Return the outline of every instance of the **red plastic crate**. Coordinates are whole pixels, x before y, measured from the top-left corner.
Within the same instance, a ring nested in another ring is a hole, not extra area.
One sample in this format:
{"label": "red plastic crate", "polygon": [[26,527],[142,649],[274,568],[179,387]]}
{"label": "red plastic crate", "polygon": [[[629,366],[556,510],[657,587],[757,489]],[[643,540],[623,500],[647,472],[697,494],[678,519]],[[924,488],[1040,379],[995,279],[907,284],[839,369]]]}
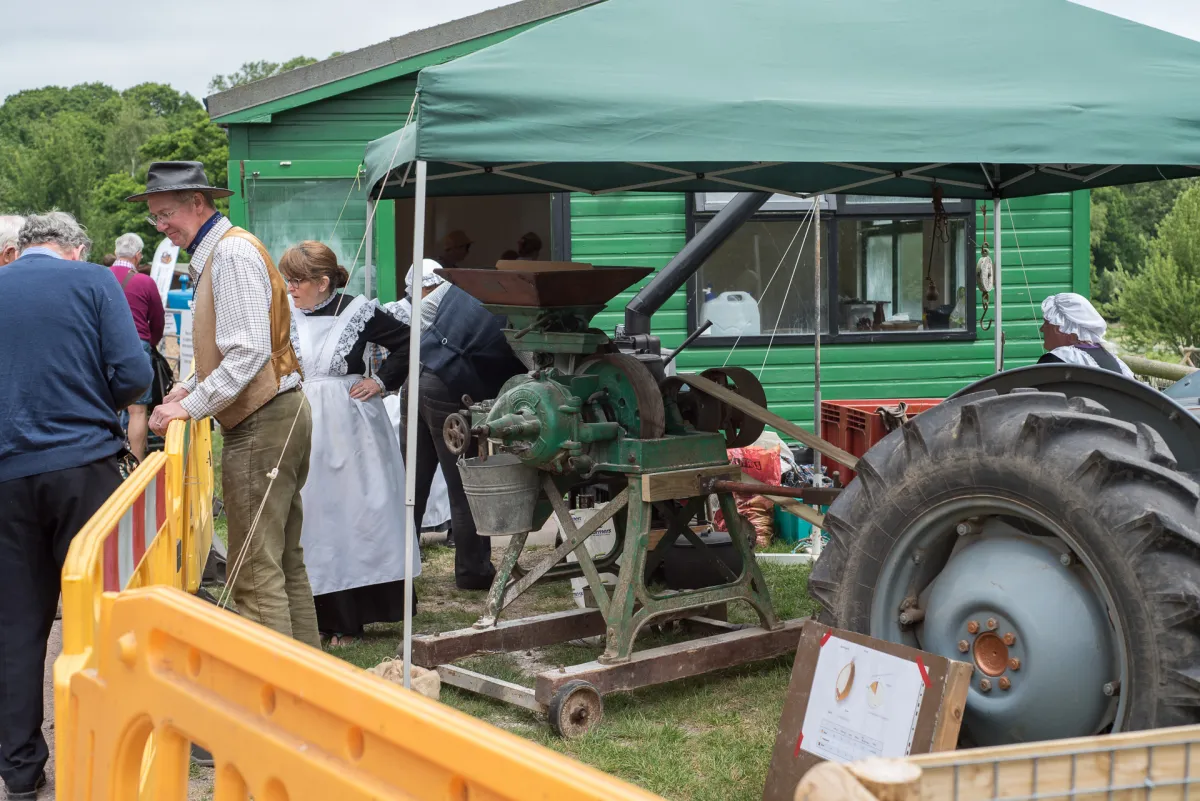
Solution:
{"label": "red plastic crate", "polygon": [[[823,439],[858,457],[863,455],[888,433],[884,427],[882,418],[875,411],[881,407],[894,407],[903,401],[907,406],[907,413],[910,418],[939,404],[941,399],[913,399],[831,400],[821,400],[821,435]],[[842,485],[846,485],[856,476],[856,472],[835,462],[826,466],[826,473],[839,472]]]}

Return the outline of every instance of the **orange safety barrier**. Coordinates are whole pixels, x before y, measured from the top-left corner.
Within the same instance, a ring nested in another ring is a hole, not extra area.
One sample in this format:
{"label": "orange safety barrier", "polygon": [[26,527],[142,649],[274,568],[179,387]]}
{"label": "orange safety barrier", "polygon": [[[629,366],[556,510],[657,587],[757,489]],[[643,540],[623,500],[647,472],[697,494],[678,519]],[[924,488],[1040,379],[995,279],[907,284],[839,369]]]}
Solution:
{"label": "orange safety barrier", "polygon": [[[57,788],[59,800],[98,801],[133,798],[141,787],[153,799],[187,798],[190,741],[211,750],[216,764],[214,801],[244,801],[247,795],[268,801],[348,801],[385,798],[448,801],[663,801],[654,795],[399,686],[174,589],[156,587],[103,596],[95,668],[74,674],[65,704],[72,711],[58,735],[70,755],[60,771],[68,780]],[[156,745],[155,768],[148,782],[143,777],[143,755],[152,735]]]}
{"label": "orange safety barrier", "polygon": [[69,745],[60,734],[70,721],[68,690],[73,675],[95,666],[103,599],[126,589],[164,585],[194,592],[199,586],[212,535],[212,472],[210,423],[206,421],[173,422],[167,432],[164,452],[150,454],[104,504],[71,542],[62,576],[62,617],[63,651],[54,666],[56,737],[56,781],[60,787],[70,780],[64,767],[70,760]]}

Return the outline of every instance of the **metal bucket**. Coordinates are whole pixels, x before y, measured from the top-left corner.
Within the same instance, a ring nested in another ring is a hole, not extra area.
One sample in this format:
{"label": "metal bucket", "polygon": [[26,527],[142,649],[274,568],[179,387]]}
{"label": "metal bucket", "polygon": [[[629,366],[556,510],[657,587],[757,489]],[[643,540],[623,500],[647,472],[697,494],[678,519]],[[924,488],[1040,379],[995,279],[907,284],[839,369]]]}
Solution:
{"label": "metal bucket", "polygon": [[507,536],[527,533],[532,529],[535,510],[540,491],[538,470],[523,463],[514,454],[502,453],[485,458],[460,459],[457,464],[466,495],[479,536]]}

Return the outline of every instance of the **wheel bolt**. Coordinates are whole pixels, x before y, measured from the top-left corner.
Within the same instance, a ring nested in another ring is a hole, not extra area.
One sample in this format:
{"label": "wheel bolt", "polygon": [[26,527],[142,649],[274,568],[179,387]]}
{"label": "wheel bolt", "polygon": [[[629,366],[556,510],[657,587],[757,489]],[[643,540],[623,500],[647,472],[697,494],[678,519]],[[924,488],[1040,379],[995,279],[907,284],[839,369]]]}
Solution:
{"label": "wheel bolt", "polygon": [[1061,565],[1065,567],[1069,567],[1071,565],[1073,560],[1070,554],[1065,553],[1060,556],[1059,560]]}
{"label": "wheel bolt", "polygon": [[969,645],[968,641],[964,639],[958,642],[958,650],[963,653],[966,653],[969,649]]}
{"label": "wheel bolt", "polygon": [[1009,661],[1009,668],[1014,671],[1019,671],[1021,666],[1021,659],[1013,657]]}
{"label": "wheel bolt", "polygon": [[982,692],[990,692],[992,685],[990,679],[985,678],[980,681],[979,687]]}
{"label": "wheel bolt", "polygon": [[1006,677],[1001,677],[998,682],[1000,689],[1005,691],[1010,689],[1011,685],[1010,680]]}
{"label": "wheel bolt", "polygon": [[998,624],[995,618],[989,618],[986,623],[988,630],[994,630],[997,628]]}
{"label": "wheel bolt", "polygon": [[967,628],[968,632],[972,634],[976,634],[979,630],[980,626],[977,621],[972,620],[967,624]]}
{"label": "wheel bolt", "polygon": [[1011,632],[1004,634],[1003,640],[1006,646],[1014,646],[1016,639],[1015,634]]}

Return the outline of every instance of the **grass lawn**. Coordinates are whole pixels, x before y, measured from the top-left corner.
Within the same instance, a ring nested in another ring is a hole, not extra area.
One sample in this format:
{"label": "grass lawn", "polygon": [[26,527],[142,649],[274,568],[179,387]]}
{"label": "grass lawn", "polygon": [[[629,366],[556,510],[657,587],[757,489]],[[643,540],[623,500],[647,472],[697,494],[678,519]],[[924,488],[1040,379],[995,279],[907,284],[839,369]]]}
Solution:
{"label": "grass lawn", "polygon": [[[639,691],[607,696],[602,725],[580,739],[566,742],[553,735],[545,719],[525,710],[443,686],[441,702],[645,788],[673,801],[756,801],[760,799],[792,663],[790,656]],[[413,630],[422,634],[465,628],[475,622],[482,609],[486,593],[458,590],[453,583],[453,551],[439,544],[426,544],[422,575],[415,581],[418,601]],[[534,675],[546,669],[594,660],[602,649],[566,644],[521,653],[488,655],[461,661],[461,665],[532,688]],[[762,565],[779,617],[790,618],[815,614],[815,604],[807,594],[808,566]],[[329,653],[365,669],[396,655],[402,634],[401,624],[369,625],[365,638]],[[574,608],[569,582],[536,585],[513,605],[510,618]],[[737,604],[729,610],[733,622],[756,622],[750,607]],[[192,798],[209,797],[202,787],[211,780],[211,771],[201,770],[193,779],[199,790]],[[639,649],[669,642],[669,635],[642,634]],[[220,434],[213,437],[218,493],[220,486]],[[544,549],[529,549],[522,561],[529,565]],[[225,519],[216,520],[217,535],[225,538]],[[792,547],[778,544],[767,550],[786,553]],[[502,553],[493,551],[493,562],[499,563]]]}
{"label": "grass lawn", "polygon": [[[566,742],[553,735],[546,721],[530,712],[444,686],[441,701],[502,728],[566,754],[675,801],[727,801],[760,799],[792,663],[791,656],[636,692],[607,696],[603,724],[581,739]],[[453,584],[453,552],[435,544],[426,548],[427,558],[416,584],[419,605],[413,628],[421,634],[470,626],[481,611],[485,593],[458,591]],[[515,654],[496,654],[464,660],[459,664],[532,688],[534,675],[544,669],[594,660],[602,649],[566,644]],[[806,591],[808,567],[767,565],[763,568],[780,616],[787,618],[810,615],[816,610]],[[365,669],[395,655],[402,635],[400,624],[371,625],[364,640],[330,652]],[[539,585],[514,604],[513,617],[573,608],[569,583]],[[748,607],[736,606],[729,611],[734,622],[752,622],[756,619]],[[664,643],[666,636],[645,634],[639,641],[640,648]]]}

